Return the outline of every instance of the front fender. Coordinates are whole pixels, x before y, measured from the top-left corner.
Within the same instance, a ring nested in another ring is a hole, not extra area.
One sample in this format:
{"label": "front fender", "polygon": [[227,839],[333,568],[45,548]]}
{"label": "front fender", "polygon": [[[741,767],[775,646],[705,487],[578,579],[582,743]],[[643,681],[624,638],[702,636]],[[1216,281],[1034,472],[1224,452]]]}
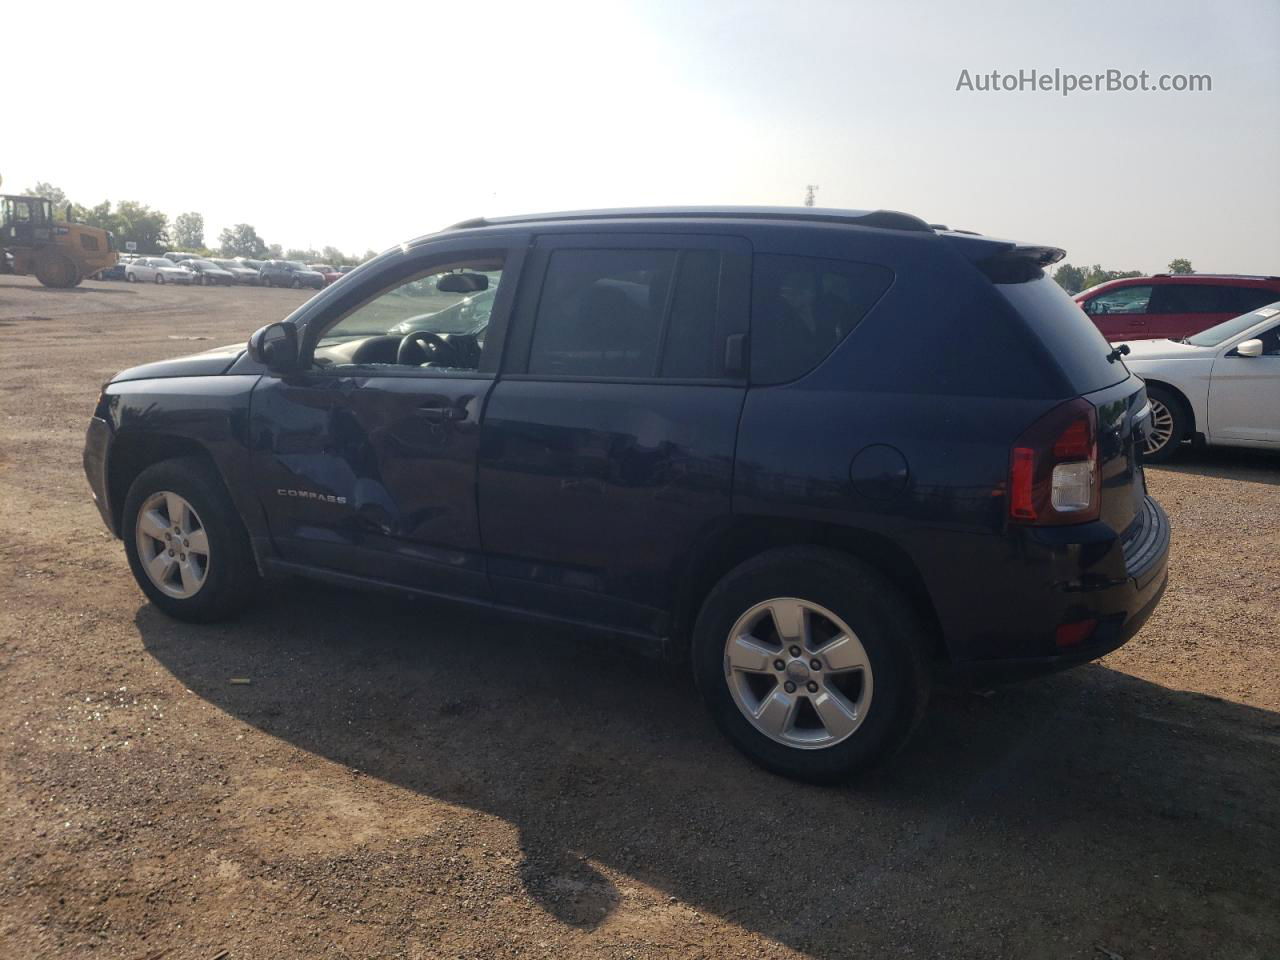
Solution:
{"label": "front fender", "polygon": [[263,510],[252,493],[251,466],[248,443],[249,401],[258,375],[240,376],[180,377],[112,383],[106,387],[95,418],[103,420],[111,438],[104,457],[105,512],[113,519],[113,530],[118,532],[120,512],[129,487],[140,471],[161,460],[198,453],[206,455],[219,474],[253,541],[267,536]]}

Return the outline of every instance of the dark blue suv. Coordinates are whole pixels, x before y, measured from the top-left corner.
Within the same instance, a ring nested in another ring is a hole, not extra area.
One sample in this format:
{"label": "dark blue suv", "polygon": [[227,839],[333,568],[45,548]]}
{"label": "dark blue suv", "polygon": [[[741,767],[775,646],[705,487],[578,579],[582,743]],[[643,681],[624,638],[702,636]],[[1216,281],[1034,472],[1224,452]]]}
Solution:
{"label": "dark blue suv", "polygon": [[469,221],[384,253],[238,347],[125,370],[106,386],[90,425],[84,461],[97,504],[151,602],[177,618],[212,621],[242,609],[265,576],[288,574],[436,597],[585,627],[692,667],[698,686],[727,737],[759,763],[787,775],[827,782],[857,771],[900,745],[924,711],[932,681],[946,675],[989,681],[1080,664],[1116,648],[1139,630],[1164,591],[1170,528],[1145,488],[1140,453],[1151,416],[1143,385],[1045,270],[1063,251],[947,230],[902,213],[765,208],[593,211]]}

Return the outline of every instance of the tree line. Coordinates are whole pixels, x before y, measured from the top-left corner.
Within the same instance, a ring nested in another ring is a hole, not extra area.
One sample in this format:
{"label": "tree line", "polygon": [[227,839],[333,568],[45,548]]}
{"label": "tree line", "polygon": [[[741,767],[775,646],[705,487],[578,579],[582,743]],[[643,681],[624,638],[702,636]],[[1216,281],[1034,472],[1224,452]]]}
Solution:
{"label": "tree line", "polygon": [[178,250],[212,256],[299,260],[305,262],[323,262],[335,265],[354,265],[376,256],[376,251],[369,250],[361,257],[349,255],[332,246],[325,246],[321,250],[292,248],[285,249],[278,243],[267,244],[251,224],[241,223],[222,230],[218,235],[216,248],[206,244],[204,216],[195,211],[178,214],[171,222],[166,214],[137,201],[103,202],[95,206],[86,206],[71,202],[64,191],[49,183],[39,182],[26,193],[51,200],[57,219],[64,219],[69,208],[71,218],[76,222],[112,231],[122,251],[127,242],[133,242],[139,254],[161,254],[168,250]]}
{"label": "tree line", "polygon": [[[206,245],[204,219],[199,212],[183,212],[170,221],[164,213],[134,201],[123,201],[113,206],[109,200],[90,208],[69,202],[65,192],[51,184],[40,182],[27,193],[51,200],[57,216],[62,217],[69,204],[72,217],[79,222],[109,230],[114,234],[122,249],[125,242],[134,241],[140,254],[160,254],[170,249],[212,255],[258,259],[284,259],[308,262],[324,262],[336,265],[357,264],[376,255],[376,251],[369,250],[361,257],[349,256],[333,246],[326,246],[320,250],[291,248],[266,243],[251,224],[241,223],[222,230],[218,236],[216,249]],[[1099,264],[1085,267],[1063,262],[1052,276],[1071,295],[1110,280],[1142,276],[1143,271],[1105,269]],[[1194,274],[1189,259],[1177,258],[1169,263],[1167,271],[1174,274]]]}
{"label": "tree line", "polygon": [[[1087,267],[1082,267],[1063,262],[1054,272],[1053,277],[1067,293],[1073,295],[1104,282],[1116,279],[1144,276],[1143,271],[1131,270],[1126,271],[1105,269],[1098,264]],[[1177,258],[1168,263],[1167,272],[1173,274],[1191,274],[1195,272],[1189,259]]]}

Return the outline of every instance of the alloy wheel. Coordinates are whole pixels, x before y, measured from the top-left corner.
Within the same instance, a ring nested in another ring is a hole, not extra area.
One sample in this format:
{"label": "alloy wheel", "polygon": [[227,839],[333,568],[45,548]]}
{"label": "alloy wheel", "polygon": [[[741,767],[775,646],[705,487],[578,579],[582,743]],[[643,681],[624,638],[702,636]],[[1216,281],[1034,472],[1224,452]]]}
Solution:
{"label": "alloy wheel", "polygon": [[178,599],[187,599],[195,595],[207,580],[210,558],[207,532],[198,515],[187,500],[172,491],[158,491],[146,499],[138,513],[135,527],[136,545],[141,564],[151,582],[164,593]]}
{"label": "alloy wheel", "polygon": [[1144,454],[1149,456],[1162,450],[1171,440],[1174,430],[1174,419],[1173,414],[1166,404],[1155,398],[1149,398],[1152,414],[1152,425],[1144,446]]}
{"label": "alloy wheel", "polygon": [[854,631],[829,609],[798,598],[775,598],[753,606],[736,621],[725,642],[724,675],[735,704],[753,727],[777,743],[799,749],[818,749],[833,746],[853,735],[864,721],[872,700],[873,678],[868,655]]}

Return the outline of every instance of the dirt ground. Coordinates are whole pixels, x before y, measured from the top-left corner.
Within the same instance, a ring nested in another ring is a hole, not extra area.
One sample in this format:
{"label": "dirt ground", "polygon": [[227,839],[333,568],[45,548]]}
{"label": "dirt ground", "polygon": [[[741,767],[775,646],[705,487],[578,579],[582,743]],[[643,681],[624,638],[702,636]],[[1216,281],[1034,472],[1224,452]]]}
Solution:
{"label": "dirt ground", "polygon": [[1137,639],[1096,665],[988,694],[941,692],[911,746],[884,769],[853,787],[820,790],[779,779],[751,767],[717,735],[691,690],[654,665],[561,629],[534,627],[451,607],[284,584],[240,623],[199,628],[170,621],[147,605],[91,503],[79,462],[85,425],[102,382],[122,367],[244,339],[257,325],[286,315],[306,294],[286,290],[177,288],[88,282],[74,291],[47,291],[26,278],[0,277],[0,950],[4,958],[154,958],[745,957],[1278,958],[1280,950],[1280,456],[1206,451],[1148,476],[1175,524],[1171,582],[1163,604]]}

